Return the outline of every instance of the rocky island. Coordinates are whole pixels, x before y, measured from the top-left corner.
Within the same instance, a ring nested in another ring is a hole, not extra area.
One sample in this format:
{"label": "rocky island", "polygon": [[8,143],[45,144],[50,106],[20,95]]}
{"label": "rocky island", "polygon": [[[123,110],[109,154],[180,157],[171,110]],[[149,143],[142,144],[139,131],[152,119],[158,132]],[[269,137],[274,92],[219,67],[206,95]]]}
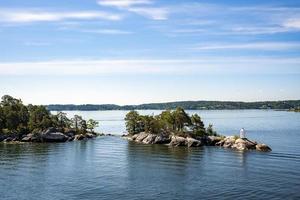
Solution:
{"label": "rocky island", "polygon": [[0,104],[0,142],[16,142],[14,143],[23,142],[64,142],[78,140],[90,139],[99,135],[93,129],[98,126],[98,122],[92,119],[84,120],[81,116],[77,115],[70,119],[67,117],[66,113],[60,112],[56,114],[51,114],[45,106],[35,105],[24,105],[20,99],[16,99],[8,95],[4,95]]}
{"label": "rocky island", "polygon": [[169,110],[164,111],[160,114],[155,116],[141,115],[136,111],[132,111],[127,114],[125,119],[128,135],[123,135],[123,138],[127,139],[127,140],[145,144],[165,144],[173,147],[182,146],[192,147],[207,146],[217,146],[226,148],[230,148],[242,151],[250,150],[254,150],[266,152],[271,151],[271,148],[265,144],[261,144],[246,138],[241,138],[238,136],[223,136],[216,133],[211,124],[206,129],[203,122],[197,114],[190,116],[180,107],[173,111]]}

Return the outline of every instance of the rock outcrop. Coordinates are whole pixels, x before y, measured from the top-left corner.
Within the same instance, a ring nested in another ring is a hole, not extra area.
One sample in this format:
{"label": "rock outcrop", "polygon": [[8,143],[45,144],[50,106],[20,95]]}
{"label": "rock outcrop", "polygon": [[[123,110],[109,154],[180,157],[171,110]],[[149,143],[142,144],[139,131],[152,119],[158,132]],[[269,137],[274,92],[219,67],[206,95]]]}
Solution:
{"label": "rock outcrop", "polygon": [[41,143],[46,142],[64,142],[68,141],[79,140],[95,138],[97,135],[94,133],[79,134],[75,135],[75,131],[71,130],[68,131],[64,133],[61,132],[57,129],[53,128],[49,128],[45,131],[32,133],[27,134],[20,138],[16,137],[12,137],[6,136],[6,137],[2,139],[4,143],[5,142],[19,141],[22,142],[37,142]]}
{"label": "rock outcrop", "polygon": [[188,136],[186,137],[173,135],[169,136],[165,134],[157,134],[159,135],[143,132],[133,135],[123,135],[122,137],[128,140],[146,144],[166,144],[172,147],[184,146],[191,147],[197,147],[205,145],[210,146],[217,146],[234,149],[241,151],[254,150],[266,152],[271,150],[271,148],[264,144],[258,144],[257,142],[244,138],[242,139],[235,136],[219,137],[221,136],[211,136],[199,137],[195,138]]}
{"label": "rock outcrop", "polygon": [[58,131],[54,128],[49,128],[49,129],[42,133],[41,136],[41,141],[44,142],[66,142],[68,139],[68,137],[64,134],[60,132],[56,132]]}
{"label": "rock outcrop", "polygon": [[187,146],[187,139],[183,137],[179,136],[172,136],[171,139],[171,143],[170,141],[169,146],[176,146],[174,147],[181,146]]}
{"label": "rock outcrop", "polygon": [[134,141],[139,143],[150,144],[167,144],[171,141],[169,136],[167,135],[161,134],[157,134],[159,135],[144,132],[140,132],[142,133],[131,135],[123,135],[122,137],[130,141]]}
{"label": "rock outcrop", "polygon": [[265,144],[257,144],[256,146],[256,150],[264,152],[268,152],[273,150],[270,148],[270,147]]}

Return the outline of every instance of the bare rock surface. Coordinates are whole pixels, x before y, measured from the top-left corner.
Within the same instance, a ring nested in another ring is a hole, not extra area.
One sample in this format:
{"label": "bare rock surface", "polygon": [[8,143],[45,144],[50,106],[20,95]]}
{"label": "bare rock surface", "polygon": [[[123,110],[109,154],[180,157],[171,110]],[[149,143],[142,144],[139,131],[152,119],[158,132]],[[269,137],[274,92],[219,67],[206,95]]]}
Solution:
{"label": "bare rock surface", "polygon": [[173,134],[169,136],[165,134],[157,134],[159,135],[143,132],[133,135],[123,135],[122,137],[130,141],[134,141],[139,143],[150,144],[167,144],[172,147],[184,146],[191,147],[199,147],[204,145],[213,146],[219,146],[221,147],[235,149],[239,151],[255,150],[260,151],[266,152],[271,151],[271,148],[265,144],[259,144],[246,138],[239,138],[236,136],[226,136],[228,137],[220,136],[210,136],[198,137],[194,138],[189,136],[184,137],[182,136],[177,136]]}

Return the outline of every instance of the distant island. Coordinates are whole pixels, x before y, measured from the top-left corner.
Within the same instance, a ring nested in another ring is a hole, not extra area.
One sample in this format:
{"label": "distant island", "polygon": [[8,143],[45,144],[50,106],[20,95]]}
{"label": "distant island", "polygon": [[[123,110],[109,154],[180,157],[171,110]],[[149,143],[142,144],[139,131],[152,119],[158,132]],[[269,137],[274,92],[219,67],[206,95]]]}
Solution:
{"label": "distant island", "polygon": [[85,104],[81,105],[67,104],[55,104],[47,105],[48,110],[55,111],[66,111],[75,110],[86,111],[109,110],[157,110],[176,109],[178,106],[186,110],[224,110],[229,109],[227,110],[248,109],[265,109],[288,110],[298,108],[300,107],[300,100],[287,100],[285,101],[271,101],[249,102],[245,102],[223,101],[184,101],[161,103],[154,103],[135,105],[126,105],[122,106],[113,104]]}
{"label": "distant island", "polygon": [[250,140],[245,137],[244,130],[241,137],[236,135],[226,137],[218,134],[213,130],[213,126],[210,124],[206,127],[198,114],[188,115],[182,107],[178,107],[174,110],[166,110],[157,115],[141,115],[136,111],[131,111],[125,116],[126,127],[128,134],[122,136],[127,140],[145,144],[163,144],[171,147],[184,146],[190,147],[209,146],[217,146],[234,149],[241,151],[254,150],[267,152],[272,150],[271,148],[265,144],[261,144]]}

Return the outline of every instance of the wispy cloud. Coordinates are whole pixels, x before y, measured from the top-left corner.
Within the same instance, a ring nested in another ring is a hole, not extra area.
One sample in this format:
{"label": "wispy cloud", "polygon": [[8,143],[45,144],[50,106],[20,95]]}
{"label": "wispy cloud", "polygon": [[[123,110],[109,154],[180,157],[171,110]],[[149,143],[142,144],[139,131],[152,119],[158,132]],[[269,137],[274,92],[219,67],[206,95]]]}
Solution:
{"label": "wispy cloud", "polygon": [[168,19],[169,12],[168,9],[164,8],[158,8],[150,7],[152,8],[146,7],[143,8],[141,7],[137,8],[129,8],[128,10],[135,13],[151,19],[156,20],[164,20]]}
{"label": "wispy cloud", "polygon": [[92,29],[88,30],[83,30],[80,32],[91,33],[100,34],[115,35],[124,35],[130,34],[134,33],[130,31],[126,31],[117,29],[97,29],[93,30]]}
{"label": "wispy cloud", "polygon": [[134,13],[145,17],[150,19],[157,20],[165,20],[168,18],[169,12],[170,12],[168,8],[162,7],[154,7],[152,6],[153,2],[149,0],[98,0],[98,4],[102,6],[107,6],[114,7],[118,9]]}
{"label": "wispy cloud", "polygon": [[192,49],[197,50],[243,50],[267,50],[272,51],[289,50],[300,49],[300,43],[298,42],[290,43],[292,42],[254,42],[250,43],[246,43],[230,44],[213,44],[197,45],[197,46],[192,48]]}
{"label": "wispy cloud", "polygon": [[[244,6],[229,6],[222,4],[209,4],[194,2],[190,3],[186,3],[171,5],[166,8],[171,16],[175,16],[175,18],[182,20],[177,23],[173,23],[171,28],[169,28],[164,32],[171,33],[175,33],[187,35],[194,35],[198,33],[218,35],[253,35],[274,34],[300,31],[300,20],[299,15],[300,11],[299,7],[279,7],[270,5]],[[171,17],[170,21],[174,22]],[[201,23],[197,23],[198,20]]]}
{"label": "wispy cloud", "polygon": [[99,5],[106,6],[112,6],[121,8],[125,8],[137,5],[145,5],[152,4],[152,1],[148,0],[99,0],[98,3]]}
{"label": "wispy cloud", "polygon": [[122,18],[122,16],[118,14],[108,13],[109,12],[93,11],[76,11],[68,12],[66,11],[62,12],[58,12],[39,10],[29,10],[19,9],[15,9],[13,10],[0,10],[0,21],[2,22],[15,23],[21,23],[44,22],[51,22],[69,20],[93,20],[97,19],[108,20],[114,21],[123,19]]}
{"label": "wispy cloud", "polygon": [[154,60],[150,59],[122,60],[69,60],[55,61],[33,62],[12,62],[0,63],[0,75],[94,75],[117,74],[129,75],[140,74],[223,74],[300,74],[300,59],[298,58],[249,57],[236,57],[232,58],[216,57],[204,57],[200,59],[170,59]]}
{"label": "wispy cloud", "polygon": [[288,28],[296,29],[300,29],[300,18],[293,18],[291,19],[287,19],[289,20],[285,21],[283,25]]}

